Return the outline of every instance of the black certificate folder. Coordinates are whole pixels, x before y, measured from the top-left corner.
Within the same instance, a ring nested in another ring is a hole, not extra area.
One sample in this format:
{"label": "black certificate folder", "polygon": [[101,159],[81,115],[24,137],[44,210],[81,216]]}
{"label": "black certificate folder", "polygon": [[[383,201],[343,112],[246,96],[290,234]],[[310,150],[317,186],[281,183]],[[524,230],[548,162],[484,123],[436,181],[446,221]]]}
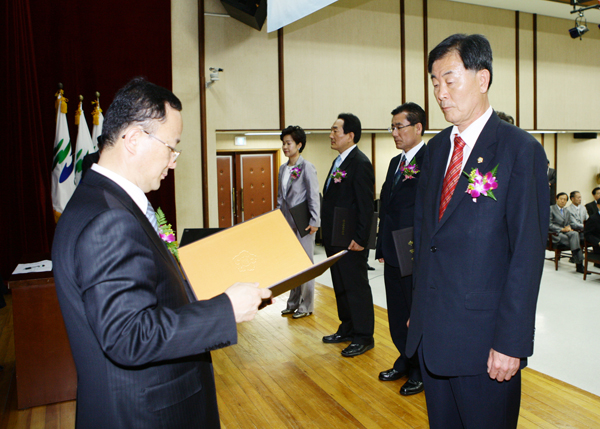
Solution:
{"label": "black certificate folder", "polygon": [[299,234],[302,237],[306,236],[310,231],[305,229],[309,226],[310,216],[309,209],[307,200],[305,200],[297,205],[289,209]]}
{"label": "black certificate folder", "polygon": [[[343,247],[347,248],[350,244],[354,235],[356,227],[356,216],[348,208],[336,207],[334,209],[332,240],[332,246]],[[370,234],[367,246],[368,249],[376,249],[376,236],[378,213],[374,212],[370,230]]]}
{"label": "black certificate folder", "polygon": [[398,259],[401,275],[401,277],[405,277],[411,275],[413,270],[414,248],[413,244],[414,238],[413,227],[410,227],[399,230],[393,231],[392,234]]}

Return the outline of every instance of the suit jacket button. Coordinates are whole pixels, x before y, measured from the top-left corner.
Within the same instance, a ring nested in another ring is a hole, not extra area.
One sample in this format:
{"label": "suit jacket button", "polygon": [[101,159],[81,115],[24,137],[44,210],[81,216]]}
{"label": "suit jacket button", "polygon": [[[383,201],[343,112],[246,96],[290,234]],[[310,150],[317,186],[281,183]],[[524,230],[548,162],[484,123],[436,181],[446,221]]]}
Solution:
{"label": "suit jacket button", "polygon": [[436,246],[432,246],[430,249],[431,252],[434,253],[435,253],[437,249]]}

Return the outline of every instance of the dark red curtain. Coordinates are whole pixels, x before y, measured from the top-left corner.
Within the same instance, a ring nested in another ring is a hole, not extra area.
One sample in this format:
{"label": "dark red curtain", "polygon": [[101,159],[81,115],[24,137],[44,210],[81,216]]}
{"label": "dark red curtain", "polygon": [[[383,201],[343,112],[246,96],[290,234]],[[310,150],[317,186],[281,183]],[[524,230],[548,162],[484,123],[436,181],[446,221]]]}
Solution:
{"label": "dark red curtain", "polygon": [[[3,62],[1,81],[3,102],[0,123],[4,136],[0,168],[2,190],[0,220],[6,239],[0,251],[0,272],[6,279],[22,255],[50,251],[54,232],[51,198],[51,160],[55,130],[54,96],[59,82],[64,85],[65,96],[69,101],[67,114],[72,144],[76,142],[77,130],[74,124],[74,115],[80,94],[84,96],[84,110],[88,124],[92,124],[91,112],[95,91],[101,92],[100,103],[103,110],[108,108],[116,91],[134,76],[145,76],[148,80],[167,88],[172,88],[170,0],[152,1],[130,0],[126,2],[83,2],[79,0],[55,0],[51,2],[35,2],[31,0],[3,0],[4,17]],[[161,207],[175,228],[174,174],[170,174],[159,190],[148,195],[154,207]]]}

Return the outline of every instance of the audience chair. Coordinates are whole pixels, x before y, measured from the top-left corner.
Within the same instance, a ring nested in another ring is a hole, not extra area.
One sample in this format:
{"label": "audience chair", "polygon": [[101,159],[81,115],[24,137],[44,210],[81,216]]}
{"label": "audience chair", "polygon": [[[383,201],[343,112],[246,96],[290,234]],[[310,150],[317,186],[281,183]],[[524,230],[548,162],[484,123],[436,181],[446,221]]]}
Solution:
{"label": "audience chair", "polygon": [[585,240],[584,247],[584,270],[583,279],[586,280],[587,274],[596,274],[600,275],[600,271],[592,271],[588,270],[588,263],[600,264],[600,254],[593,253],[592,246],[587,240]]}
{"label": "audience chair", "polygon": [[544,259],[555,262],[555,270],[558,270],[558,263],[561,258],[571,258],[572,255],[568,246],[564,245],[557,244],[555,245],[552,240],[552,236],[556,236],[559,234],[550,232],[548,234],[548,238],[546,250],[554,252],[554,257],[547,257]]}

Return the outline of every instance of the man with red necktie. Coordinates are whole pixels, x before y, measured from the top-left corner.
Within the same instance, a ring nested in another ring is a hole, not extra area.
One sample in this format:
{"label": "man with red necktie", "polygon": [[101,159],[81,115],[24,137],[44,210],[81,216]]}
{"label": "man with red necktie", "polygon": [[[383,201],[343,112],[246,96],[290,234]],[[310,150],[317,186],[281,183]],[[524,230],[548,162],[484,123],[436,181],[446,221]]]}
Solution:
{"label": "man with red necktie", "polygon": [[436,99],[446,119],[454,125],[441,132],[428,142],[417,193],[414,230],[415,256],[413,300],[406,352],[409,356],[418,352],[423,378],[430,425],[434,428],[516,428],[518,419],[521,387],[520,371],[533,351],[535,312],[543,265],[549,215],[549,202],[546,168],[546,156],[541,145],[527,133],[499,119],[489,104],[488,91],[492,81],[492,52],[488,40],[480,35],[457,34],[447,38],[429,53],[428,67]]}

